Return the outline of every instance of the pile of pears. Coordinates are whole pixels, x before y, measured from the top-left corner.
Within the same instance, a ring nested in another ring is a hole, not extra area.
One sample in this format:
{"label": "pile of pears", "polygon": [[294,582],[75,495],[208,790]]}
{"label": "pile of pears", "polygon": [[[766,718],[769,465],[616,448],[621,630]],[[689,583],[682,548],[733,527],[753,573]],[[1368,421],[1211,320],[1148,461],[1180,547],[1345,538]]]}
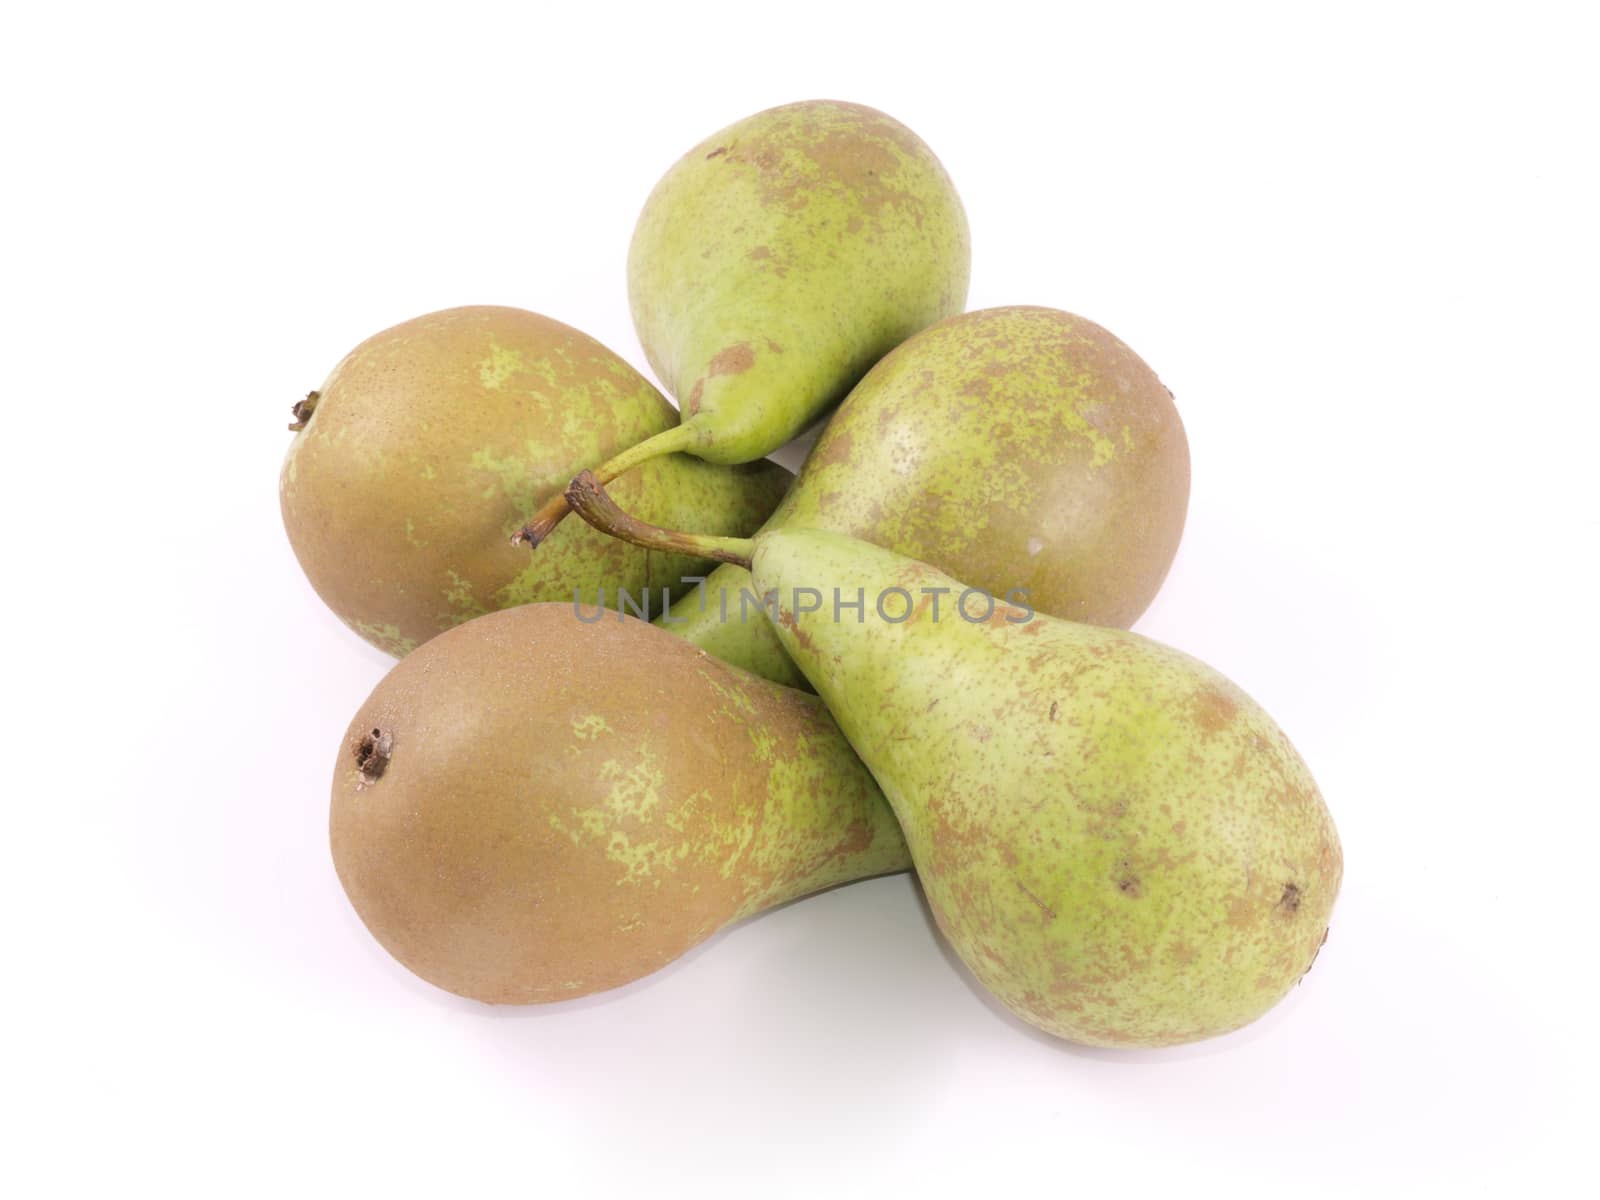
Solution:
{"label": "pile of pears", "polygon": [[[641,979],[733,922],[821,889],[913,869],[940,931],[981,985],[1021,1019],[1067,1041],[1111,1047],[1169,1046],[1233,1031],[1265,1013],[1306,973],[1325,938],[1343,867],[1337,832],[1307,767],[1270,716],[1205,663],[1131,632],[1175,557],[1189,500],[1189,451],[1172,395],[1136,352],[1091,320],[1046,307],[965,310],[971,247],[965,210],[941,162],[910,128],[865,106],[816,100],[764,111],[709,136],[671,166],[645,203],[628,254],[628,300],[646,359],[677,405],[605,345],[549,317],[506,307],[461,307],[420,317],[370,337],[295,407],[279,494],[288,537],[313,588],[351,630],[400,659],[354,716],[335,754],[330,826],[334,867],[361,921],[401,964],[437,987],[491,1004],[558,1002]],[[764,457],[826,419],[797,478]]]}

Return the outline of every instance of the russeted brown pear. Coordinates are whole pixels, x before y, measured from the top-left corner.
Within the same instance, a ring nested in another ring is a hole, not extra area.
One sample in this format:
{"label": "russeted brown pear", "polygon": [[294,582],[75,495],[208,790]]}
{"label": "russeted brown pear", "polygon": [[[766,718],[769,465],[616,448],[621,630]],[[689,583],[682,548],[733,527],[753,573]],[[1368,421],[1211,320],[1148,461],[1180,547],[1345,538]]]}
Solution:
{"label": "russeted brown pear", "polygon": [[532,605],[483,616],[438,636],[396,665],[361,707],[339,746],[332,787],[330,839],[338,876],[361,919],[387,951],[418,976],[448,991],[490,1003],[520,1004],[562,1000],[625,984],[661,968],[726,924],[831,885],[908,868],[907,846],[883,797],[815,697],[749,675],[636,618],[575,608],[571,603]]}
{"label": "russeted brown pear", "polygon": [[[384,331],[362,343],[339,363],[319,390],[295,407],[295,436],[280,475],[280,506],[293,549],[317,593],[348,626],[390,654],[401,655],[442,631],[485,612],[536,601],[617,602],[622,589],[637,603],[647,590],[654,611],[683,590],[682,575],[701,573],[706,560],[627,549],[574,521],[533,557],[509,544],[510,535],[552,494],[559,495],[575,471],[677,424],[673,407],[628,364],[589,336],[540,314],[504,307],[465,307],[429,314]],[[740,467],[715,466],[684,454],[655,459],[618,485],[634,503],[664,519],[706,523],[729,533],[754,530],[771,511],[790,478],[782,468],[763,462]]]}
{"label": "russeted brown pear", "polygon": [[[1190,467],[1186,434],[1168,388],[1131,348],[1095,322],[1056,309],[1024,306],[986,309],[949,318],[909,338],[873,367],[831,418],[790,490],[764,528],[817,528],[847,534],[923,561],[996,596],[1014,595],[1042,613],[1097,625],[1127,628],[1146,610],[1168,572],[1180,542],[1189,497]],[[748,572],[732,564],[718,567],[701,590],[680,599],[661,624],[728,661],[792,686],[801,680],[755,601]]]}

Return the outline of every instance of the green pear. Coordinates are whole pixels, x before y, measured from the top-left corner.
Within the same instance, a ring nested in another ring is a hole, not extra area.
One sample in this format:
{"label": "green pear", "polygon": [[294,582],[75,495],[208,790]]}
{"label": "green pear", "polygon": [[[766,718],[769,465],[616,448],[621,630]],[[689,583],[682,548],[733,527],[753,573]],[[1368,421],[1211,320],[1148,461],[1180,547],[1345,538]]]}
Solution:
{"label": "green pear", "polygon": [[567,493],[585,517],[643,544],[688,545],[749,566],[756,589],[774,596],[774,624],[784,648],[806,674],[885,793],[901,825],[938,926],[979,981],[1017,1015],[1058,1037],[1104,1046],[1159,1046],[1192,1041],[1233,1030],[1264,1014],[1308,971],[1326,933],[1343,868],[1334,824],[1304,763],[1271,718],[1237,687],[1203,663],[1135,634],[1060,620],[999,601],[922,563],[837,533],[784,527],[752,539],[696,538],[645,527],[612,506],[592,479],[581,477]]}
{"label": "green pear", "polygon": [[397,664],[358,711],[339,748],[332,786],[330,837],[337,874],[361,919],[381,944],[410,971],[446,990],[485,1002],[522,1004],[568,999],[630,982],[660,968],[725,925],[821,888],[909,867],[907,850],[890,809],[816,698],[752,677],[635,618],[568,604],[537,604],[490,614],[444,633]]}
{"label": "green pear", "polygon": [[[1079,622],[1127,628],[1144,612],[1165,577],[1181,539],[1189,492],[1189,457],[1185,432],[1169,391],[1132,349],[1092,321],[1047,307],[1005,307],[956,315],[911,337],[874,366],[831,417],[796,480],[764,528],[807,527],[844,533],[917,559],[997,596],[1021,593],[1035,610]],[[753,598],[748,572],[730,564],[718,567],[702,588],[685,595],[659,623],[729,662],[793,686],[799,677]]]}
{"label": "green pear", "polygon": [[[782,446],[834,406],[880,357],[917,331],[964,308],[970,269],[970,239],[964,209],[946,172],[927,145],[905,126],[875,109],[834,101],[808,101],[767,110],[723,129],[687,152],[656,185],[637,222],[628,259],[629,296],[636,329],[655,374],[679,401],[683,422],[610,460],[593,472],[605,483],[659,454],[682,451],[719,464],[751,462]],[[557,496],[524,527],[522,538],[536,546],[568,511]]]}
{"label": "green pear", "polygon": [[[488,611],[538,601],[618,602],[622,590],[639,606],[647,592],[659,612],[663,593],[682,594],[682,576],[702,571],[706,560],[628,549],[575,521],[532,559],[508,538],[551,494],[558,496],[577,470],[603,462],[620,449],[676,425],[672,405],[625,362],[595,340],[553,319],[510,307],[467,307],[438,312],[403,323],[365,341],[342,360],[320,388],[295,407],[296,431],[280,475],[280,505],[289,540],[314,589],[346,625],[396,657],[452,626]],[[771,463],[725,468],[677,454],[648,463],[639,475],[619,482],[636,504],[668,523],[703,521],[725,533],[750,532],[771,512],[789,480],[788,473]]]}

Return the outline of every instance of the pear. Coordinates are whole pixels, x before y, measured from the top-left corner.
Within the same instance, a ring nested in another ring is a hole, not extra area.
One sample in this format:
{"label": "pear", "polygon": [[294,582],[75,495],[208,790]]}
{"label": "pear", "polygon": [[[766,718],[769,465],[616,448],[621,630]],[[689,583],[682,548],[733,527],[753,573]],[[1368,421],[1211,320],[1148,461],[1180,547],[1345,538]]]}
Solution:
{"label": "pear", "polygon": [[[1038,611],[1081,622],[1127,628],[1144,612],[1165,577],[1181,539],[1189,492],[1189,457],[1185,433],[1170,392],[1131,348],[1092,321],[1048,307],[1003,307],[956,315],[911,337],[874,366],[834,413],[766,528],[809,527],[844,533],[917,559],[997,596],[1017,595]],[[758,607],[741,597],[751,589],[748,572],[731,564],[718,567],[701,590],[685,595],[659,623],[730,662],[788,685],[800,680]]]}
{"label": "pear", "polygon": [[[621,590],[641,609],[647,592],[658,612],[705,560],[625,549],[576,521],[534,559],[509,545],[509,536],[552,494],[559,496],[574,472],[676,424],[672,405],[622,359],[588,336],[548,317],[514,308],[469,306],[430,314],[389,329],[363,342],[337,365],[321,388],[295,407],[295,433],[280,475],[280,505],[289,540],[314,589],[345,624],[388,653],[400,656],[442,631],[485,612],[538,600],[618,604]],[[724,533],[751,532],[771,512],[789,480],[788,473],[770,462],[731,469],[678,455],[652,461],[638,476],[619,482],[636,504],[670,523],[702,521]]]}
{"label": "pear", "polygon": [[725,925],[822,888],[909,867],[907,849],[884,799],[816,699],[739,671],[631,616],[577,609],[569,603],[533,605],[487,615],[444,633],[397,664],[362,705],[339,746],[332,787],[330,838],[337,874],[361,919],[385,949],[416,975],[445,990],[490,1003],[524,1004],[569,999],[636,980],[662,967]]}
{"label": "pear", "polygon": [[977,979],[1016,1015],[1061,1038],[1102,1046],[1164,1046],[1238,1029],[1269,1010],[1307,971],[1325,937],[1342,873],[1342,853],[1332,821],[1305,763],[1263,709],[1215,670],[1175,650],[1128,632],[1068,622],[1000,601],[917,561],[833,532],[784,527],[749,539],[703,538],[649,529],[614,508],[591,478],[580,477],[568,495],[587,519],[645,544],[688,545],[749,566],[756,589],[774,596],[774,624],[784,647],[815,687],[896,811],[937,924]]}
{"label": "pear", "polygon": [[[964,209],[945,170],[925,143],[899,121],[868,107],[835,101],[806,101],[767,110],[731,125],[694,147],[661,178],[641,211],[628,256],[628,287],[634,322],[650,366],[680,404],[682,423],[618,455],[593,472],[605,483],[659,454],[680,450],[720,464],[754,461],[782,446],[839,402],[874,362],[911,334],[964,308],[970,269],[970,238]],[[568,511],[556,496],[523,528],[522,539],[536,546]]]}

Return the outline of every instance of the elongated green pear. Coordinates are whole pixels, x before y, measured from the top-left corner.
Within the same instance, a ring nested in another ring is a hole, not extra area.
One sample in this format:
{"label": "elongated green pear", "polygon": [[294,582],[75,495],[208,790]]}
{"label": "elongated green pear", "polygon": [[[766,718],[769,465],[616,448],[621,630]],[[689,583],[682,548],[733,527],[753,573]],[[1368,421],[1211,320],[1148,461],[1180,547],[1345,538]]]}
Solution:
{"label": "elongated green pear", "polygon": [[572,998],[635,980],[663,966],[726,924],[831,885],[908,868],[905,843],[880,793],[816,699],[739,671],[635,618],[576,609],[571,603],[531,605],[478,618],[437,637],[395,666],[357,713],[340,746],[333,778],[330,833],[337,874],[362,920],[385,948],[416,975],[451,992],[491,1003],[534,1003]]}
{"label": "elongated green pear", "polygon": [[[668,171],[649,196],[635,229],[628,261],[629,296],[636,329],[655,374],[680,402],[682,423],[612,458],[593,473],[605,483],[659,454],[680,450],[717,463],[753,462],[783,445],[841,400],[872,364],[909,335],[964,307],[970,268],[970,238],[964,209],[945,170],[925,143],[895,119],[862,105],[810,100],[765,111],[725,128],[693,148]],[[525,526],[520,537],[536,546],[568,511],[557,495]]]}
{"label": "elongated green pear", "polygon": [[[549,495],[559,496],[575,471],[676,424],[672,405],[624,361],[589,336],[547,317],[509,307],[467,307],[429,314],[384,331],[362,343],[336,366],[320,390],[295,407],[295,431],[280,477],[281,512],[293,548],[314,589],[347,626],[396,657],[438,633],[484,612],[535,601],[616,601],[620,589],[635,597],[682,593],[681,575],[699,572],[705,560],[664,557],[617,544],[576,522],[531,562],[508,538]],[[750,532],[770,513],[788,482],[787,472],[769,462],[731,469],[679,455],[655,460],[639,475],[620,482],[636,504],[667,522],[703,520],[723,533]]]}
{"label": "elongated green pear", "polygon": [[[1162,1046],[1219,1035],[1262,1016],[1306,972],[1324,939],[1343,867],[1335,828],[1308,770],[1278,726],[1241,690],[1203,663],[1134,634],[1063,621],[997,601],[922,563],[836,533],[783,527],[740,539],[699,539],[699,550],[748,564],[756,588],[775,593],[775,624],[784,648],[807,675],[895,809],[937,923],[973,974],[1011,1010],[1050,1034],[1105,1046]],[[568,494],[585,517],[645,544],[676,544],[685,536],[648,530],[614,508],[593,481],[580,478]]]}
{"label": "elongated green pear", "polygon": [[[997,596],[1022,594],[1035,610],[1080,622],[1127,628],[1152,601],[1178,550],[1189,496],[1189,457],[1185,432],[1169,391],[1132,349],[1092,321],[1047,307],[1005,307],[957,315],[916,334],[876,364],[832,416],[795,482],[764,528],[807,527],[845,533],[924,562]],[[731,564],[718,567],[703,587],[681,598],[661,624],[736,665],[793,686],[799,676],[754,602],[748,572]]]}

